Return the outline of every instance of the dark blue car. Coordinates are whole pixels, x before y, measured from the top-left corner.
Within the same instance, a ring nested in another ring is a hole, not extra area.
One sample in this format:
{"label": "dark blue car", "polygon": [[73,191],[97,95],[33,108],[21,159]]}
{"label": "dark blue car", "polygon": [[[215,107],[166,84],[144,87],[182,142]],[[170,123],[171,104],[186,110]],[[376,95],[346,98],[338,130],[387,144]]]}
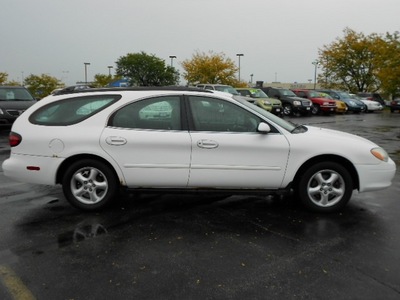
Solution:
{"label": "dark blue car", "polygon": [[348,111],[355,113],[365,112],[367,109],[366,105],[361,101],[356,99],[352,99],[349,93],[342,91],[326,89],[319,89],[318,91],[328,94],[334,99],[343,101],[347,105]]}

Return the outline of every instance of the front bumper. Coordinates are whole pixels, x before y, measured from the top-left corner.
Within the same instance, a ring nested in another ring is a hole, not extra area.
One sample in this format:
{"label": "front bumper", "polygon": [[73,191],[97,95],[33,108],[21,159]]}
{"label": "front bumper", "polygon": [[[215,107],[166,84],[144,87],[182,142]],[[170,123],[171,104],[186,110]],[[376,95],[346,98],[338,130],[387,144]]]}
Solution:
{"label": "front bumper", "polygon": [[396,166],[393,160],[389,158],[389,162],[383,162],[379,164],[375,165],[356,165],[360,183],[359,192],[363,192],[379,190],[389,187],[391,184],[396,172]]}

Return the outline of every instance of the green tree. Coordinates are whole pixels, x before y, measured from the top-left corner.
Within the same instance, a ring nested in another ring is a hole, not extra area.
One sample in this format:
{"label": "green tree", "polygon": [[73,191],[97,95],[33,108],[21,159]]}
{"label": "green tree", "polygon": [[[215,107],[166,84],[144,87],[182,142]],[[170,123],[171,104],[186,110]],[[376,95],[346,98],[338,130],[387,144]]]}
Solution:
{"label": "green tree", "polygon": [[122,78],[121,76],[116,76],[101,74],[97,74],[94,76],[94,80],[93,85],[96,87],[105,87],[107,86],[111,83]]}
{"label": "green tree", "polygon": [[319,51],[319,63],[322,68],[322,73],[318,76],[318,80],[324,87],[344,89],[353,92],[374,92],[380,90],[387,93],[393,93],[399,85],[400,65],[400,53],[399,38],[397,33],[384,36],[374,33],[367,36],[362,33],[358,33],[348,27],[344,31],[344,37],[336,39],[333,43],[324,46]]}
{"label": "green tree", "polygon": [[238,69],[232,59],[226,58],[224,53],[214,53],[210,50],[208,54],[196,52],[191,59],[185,60],[181,64],[185,72],[183,75],[184,79],[190,84],[206,83],[215,84],[225,84],[235,86],[243,85],[237,81],[236,74]]}
{"label": "green tree", "polygon": [[386,33],[385,37],[380,37],[376,40],[375,47],[375,51],[379,54],[375,58],[375,62],[379,67],[377,71],[377,76],[381,83],[381,89],[387,94],[394,95],[398,95],[400,91],[400,39],[399,32],[396,32],[393,34]]}
{"label": "green tree", "polygon": [[65,86],[61,81],[54,77],[44,74],[40,75],[40,76],[32,74],[25,78],[24,83],[24,84],[35,98],[40,99],[50,94],[54,89],[59,88],[65,87]]}
{"label": "green tree", "polygon": [[119,58],[116,63],[116,74],[122,77],[129,78],[131,85],[140,86],[165,86],[178,84],[179,80],[179,72],[174,68],[165,64],[165,61],[153,55],[150,55],[143,52],[137,53],[130,53]]}
{"label": "green tree", "polygon": [[8,76],[8,74],[4,72],[0,72],[0,85],[4,85],[6,83]]}
{"label": "green tree", "polygon": [[319,82],[323,82],[324,86],[330,88],[339,88],[348,90],[353,92],[371,90],[376,91],[380,86],[380,81],[376,75],[377,71],[377,67],[374,62],[374,57],[376,54],[373,50],[373,44],[376,38],[374,35],[366,36],[362,33],[358,33],[346,27],[344,31],[344,38],[338,39],[329,45],[325,45],[319,52],[319,62],[323,69],[323,73],[319,75]]}

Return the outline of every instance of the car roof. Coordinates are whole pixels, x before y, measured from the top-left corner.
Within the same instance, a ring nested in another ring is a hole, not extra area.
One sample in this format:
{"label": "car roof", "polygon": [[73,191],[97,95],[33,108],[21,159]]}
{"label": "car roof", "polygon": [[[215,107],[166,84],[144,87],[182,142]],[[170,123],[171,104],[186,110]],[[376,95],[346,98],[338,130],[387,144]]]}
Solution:
{"label": "car roof", "polygon": [[111,92],[134,91],[187,91],[207,93],[212,93],[212,91],[207,90],[195,87],[175,86],[152,87],[146,86],[142,86],[138,87],[118,87],[96,88],[91,88],[76,90],[63,90],[55,92],[54,95],[75,94],[81,93],[102,92]]}
{"label": "car roof", "polygon": [[23,86],[4,86],[0,85],[0,89],[4,89],[2,88],[9,89],[27,89]]}

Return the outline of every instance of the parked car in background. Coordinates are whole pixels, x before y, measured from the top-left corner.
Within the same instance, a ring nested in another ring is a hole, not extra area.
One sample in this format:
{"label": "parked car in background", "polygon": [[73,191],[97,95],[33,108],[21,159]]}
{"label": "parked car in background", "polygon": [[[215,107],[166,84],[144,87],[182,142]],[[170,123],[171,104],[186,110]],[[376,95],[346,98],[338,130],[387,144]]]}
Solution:
{"label": "parked car in background", "polygon": [[27,109],[35,103],[36,103],[36,100],[27,89],[21,86],[0,86],[0,126],[11,126],[18,116],[19,116]]}
{"label": "parked car in background", "polygon": [[396,110],[400,112],[400,98],[398,98],[396,99],[391,101],[390,104],[390,109],[392,113],[396,111]]}
{"label": "parked car in background", "polygon": [[344,101],[348,109],[348,112],[358,113],[363,112],[365,112],[367,108],[365,104],[361,101],[354,99],[350,97],[349,93],[343,91],[327,89],[320,89],[316,90],[318,91],[329,94],[333,99],[338,100]]}
{"label": "parked car in background", "polygon": [[320,92],[314,90],[300,89],[292,89],[293,92],[299,97],[308,99],[312,101],[313,105],[312,110],[312,114],[315,115],[322,113],[325,114],[332,114],[336,112],[336,104],[335,100],[322,97]]}
{"label": "parked car in background", "polygon": [[367,107],[366,112],[370,112],[379,111],[383,110],[383,107],[379,102],[370,100],[363,98],[361,98],[357,95],[353,94],[349,94],[352,99],[355,99],[363,102],[366,106]]}
{"label": "parked car in background", "polygon": [[56,95],[58,95],[71,92],[74,91],[78,91],[86,89],[94,88],[94,86],[86,84],[77,84],[79,85],[74,85],[62,88],[60,88],[53,90],[51,94]]}
{"label": "parked car in background", "polygon": [[260,88],[270,97],[278,99],[282,102],[283,110],[283,114],[287,116],[296,114],[307,115],[311,114],[312,104],[311,100],[298,97],[295,93],[288,89],[281,88],[267,87]]}
{"label": "parked car in background", "polygon": [[[166,193],[181,192],[218,191],[226,193],[275,193],[294,192],[305,207],[318,212],[333,212],[342,209],[350,199],[354,190],[364,192],[382,189],[390,186],[396,171],[396,166],[385,150],[367,139],[347,133],[288,122],[248,102],[241,97],[214,91],[175,87],[165,88],[158,87],[150,88],[134,88],[89,89],[62,95],[46,97],[32,106],[14,122],[9,137],[10,157],[3,162],[2,167],[5,176],[18,181],[49,185],[61,184],[66,199],[75,207],[89,211],[101,209],[117,202],[120,188],[138,192],[161,191]],[[172,113],[161,116],[157,114],[161,106]],[[156,113],[149,119],[143,113],[155,109]]]}
{"label": "parked car in background", "polygon": [[334,99],[328,94],[322,92],[318,92],[320,93],[320,97],[325,98],[332,100],[334,100],[336,103],[336,113],[339,114],[345,114],[348,110],[346,103],[340,100]]}
{"label": "parked car in background", "polygon": [[212,90],[224,92],[234,95],[240,95],[236,89],[229,85],[215,84],[197,84],[196,87],[199,88],[208,90]]}
{"label": "parked car in background", "polygon": [[370,100],[378,102],[384,107],[385,105],[385,101],[379,93],[374,93],[360,92],[356,95],[363,99]]}
{"label": "parked car in background", "polygon": [[274,114],[279,116],[283,114],[283,109],[282,104],[280,100],[268,97],[261,89],[257,88],[236,88],[236,89],[242,96],[246,97],[252,100],[249,102],[253,102],[258,106]]}

